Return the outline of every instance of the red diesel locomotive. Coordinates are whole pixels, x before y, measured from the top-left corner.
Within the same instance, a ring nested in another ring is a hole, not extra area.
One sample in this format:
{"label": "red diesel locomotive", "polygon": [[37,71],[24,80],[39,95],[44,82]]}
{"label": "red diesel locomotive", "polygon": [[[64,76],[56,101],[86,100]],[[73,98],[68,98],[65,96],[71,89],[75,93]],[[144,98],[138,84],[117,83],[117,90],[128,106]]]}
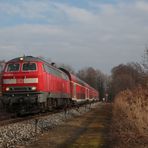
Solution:
{"label": "red diesel locomotive", "polygon": [[2,74],[2,101],[5,106],[11,111],[22,112],[28,112],[32,111],[36,109],[42,110],[50,110],[54,108],[71,104],[78,102],[79,103],[84,102],[89,100],[90,101],[98,99],[99,95],[97,91],[93,88],[75,76],[70,73],[66,70],[62,68],[57,68],[44,60],[40,58],[36,57],[28,56],[20,57],[11,60],[6,63],[4,70]]}

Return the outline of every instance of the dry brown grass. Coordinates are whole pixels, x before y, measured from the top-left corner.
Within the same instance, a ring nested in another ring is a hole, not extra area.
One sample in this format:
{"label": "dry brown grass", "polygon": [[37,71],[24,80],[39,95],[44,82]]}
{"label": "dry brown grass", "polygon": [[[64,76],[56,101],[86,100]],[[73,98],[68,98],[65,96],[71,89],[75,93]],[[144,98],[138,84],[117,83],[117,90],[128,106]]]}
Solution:
{"label": "dry brown grass", "polygon": [[140,87],[138,87],[138,88],[132,91],[128,90],[122,92],[118,94],[115,100],[113,107],[113,122],[111,130],[112,137],[112,141],[116,141],[114,145],[114,147],[129,147],[144,148],[148,147],[148,89],[143,89]]}

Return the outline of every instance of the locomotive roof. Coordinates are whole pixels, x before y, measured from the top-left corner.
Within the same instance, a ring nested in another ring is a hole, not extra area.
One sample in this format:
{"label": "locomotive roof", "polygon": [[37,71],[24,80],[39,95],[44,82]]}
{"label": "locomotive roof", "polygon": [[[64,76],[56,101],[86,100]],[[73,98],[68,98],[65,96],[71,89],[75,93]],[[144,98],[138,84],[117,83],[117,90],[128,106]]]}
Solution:
{"label": "locomotive roof", "polygon": [[52,63],[50,63],[47,61],[39,57],[28,56],[24,56],[22,57],[18,57],[8,61],[9,62],[20,62],[20,58],[23,58],[23,61],[28,62],[35,62],[39,61],[47,64],[48,65],[49,65],[53,68],[59,71],[62,71],[60,69],[52,65]]}
{"label": "locomotive roof", "polygon": [[19,62],[20,60],[20,58],[23,58],[23,61],[29,61],[27,62],[32,61],[39,61],[46,62],[46,61],[38,57],[28,56],[22,56],[24,57],[18,57],[13,59],[7,62]]}

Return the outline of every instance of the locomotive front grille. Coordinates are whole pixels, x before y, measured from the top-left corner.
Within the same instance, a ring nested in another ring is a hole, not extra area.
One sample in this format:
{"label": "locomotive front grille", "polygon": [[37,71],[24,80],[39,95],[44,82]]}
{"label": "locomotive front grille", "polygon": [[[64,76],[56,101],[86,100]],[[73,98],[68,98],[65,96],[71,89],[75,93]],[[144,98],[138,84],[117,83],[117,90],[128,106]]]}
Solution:
{"label": "locomotive front grille", "polygon": [[30,87],[10,87],[10,90],[8,91],[32,91],[32,88]]}

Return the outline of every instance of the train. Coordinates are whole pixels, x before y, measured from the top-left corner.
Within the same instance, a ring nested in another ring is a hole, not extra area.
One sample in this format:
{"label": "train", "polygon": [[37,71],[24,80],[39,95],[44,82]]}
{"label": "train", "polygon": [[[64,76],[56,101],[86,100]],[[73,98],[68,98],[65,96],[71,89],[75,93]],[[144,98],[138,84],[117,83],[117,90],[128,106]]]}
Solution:
{"label": "train", "polygon": [[43,59],[38,57],[28,56],[24,56],[22,57],[18,57],[8,61],[5,65],[4,69],[2,73],[1,81],[2,85],[2,95],[1,100],[2,102],[9,112],[26,113],[37,111],[42,111],[51,110],[60,107],[64,107],[69,105],[80,104],[87,102],[90,102],[99,100],[99,92],[76,76],[70,73],[69,71],[62,67],[57,67]]}

